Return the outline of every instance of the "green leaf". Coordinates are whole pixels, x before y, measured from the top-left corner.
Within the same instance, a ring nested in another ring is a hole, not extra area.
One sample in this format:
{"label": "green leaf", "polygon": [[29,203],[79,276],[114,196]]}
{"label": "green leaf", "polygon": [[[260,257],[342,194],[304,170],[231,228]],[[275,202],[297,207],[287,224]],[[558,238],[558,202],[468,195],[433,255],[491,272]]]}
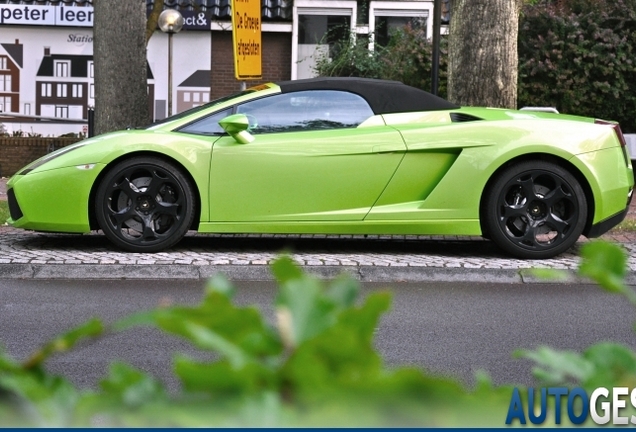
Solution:
{"label": "green leaf", "polygon": [[624,283],[624,279],[626,272],[626,265],[627,261],[626,254],[623,249],[618,246],[608,242],[602,241],[596,241],[585,244],[581,249],[581,255],[583,260],[579,269],[579,273],[583,276],[588,277],[595,281],[604,289],[609,292],[620,293],[624,293],[626,290]]}
{"label": "green leaf", "polygon": [[98,336],[103,333],[104,328],[100,320],[95,318],[90,320],[83,324],[57,337],[43,346],[43,347],[31,355],[27,361],[23,365],[26,369],[39,367],[45,360],[55,353],[65,352],[71,349],[81,340],[85,338]]}
{"label": "green leaf", "polygon": [[303,278],[305,276],[299,266],[294,263],[292,259],[288,256],[282,256],[274,261],[271,266],[272,273],[278,282],[281,285],[291,280]]}
{"label": "green leaf", "polygon": [[[225,338],[218,333],[196,323],[185,321],[182,325],[181,329],[176,331],[180,334],[186,337],[198,346],[202,348],[218,352],[219,354],[228,359],[231,365],[236,368],[243,368],[250,360],[250,354],[227,338]],[[173,326],[173,330],[177,328]]]}
{"label": "green leaf", "polygon": [[189,392],[206,392],[211,393],[218,397],[225,398],[231,396],[237,396],[275,388],[278,382],[274,370],[263,365],[254,362],[237,367],[226,361],[220,361],[209,363],[194,361],[180,355],[175,361],[175,372]]}
{"label": "green leaf", "polygon": [[107,378],[101,381],[100,384],[105,396],[113,397],[123,405],[130,408],[141,406],[157,400],[162,400],[166,398],[166,393],[161,383],[150,376],[122,362],[116,362],[110,365],[110,372]]}
{"label": "green leaf", "polygon": [[375,293],[368,296],[364,304],[359,308],[349,308],[338,314],[336,322],[323,332],[297,346],[283,367],[281,373],[284,382],[298,392],[306,396],[328,390],[350,389],[368,385],[382,376],[382,361],[373,344],[373,339],[381,314],[388,309],[390,302],[390,293]]}
{"label": "green leaf", "polygon": [[315,278],[303,274],[300,279],[290,279],[283,283],[279,290],[277,301],[277,319],[279,331],[283,340],[288,347],[296,347],[306,340],[317,335],[335,323],[336,319],[336,304],[323,293],[323,283]]}
{"label": "green leaf", "polygon": [[353,306],[358,296],[360,289],[360,284],[349,275],[342,275],[330,282],[325,295],[340,309],[344,309]]}
{"label": "green leaf", "polygon": [[594,373],[587,377],[583,385],[588,388],[605,387],[615,387],[622,386],[633,387],[634,382],[636,382],[636,355],[632,349],[626,346],[616,343],[606,342],[593,345],[585,351],[583,355],[585,359],[593,364],[594,368]]}
{"label": "green leaf", "polygon": [[216,274],[209,280],[206,286],[206,293],[218,293],[225,296],[226,298],[231,299],[233,298],[235,292],[235,288],[226,276],[222,274]]}
{"label": "green leaf", "polygon": [[584,382],[594,371],[594,365],[580,354],[572,351],[558,351],[548,347],[541,347],[536,350],[519,350],[514,353],[515,356],[525,358],[535,362],[536,366],[533,370],[533,374],[538,381],[544,385],[548,386],[561,385],[569,385],[575,382]]}

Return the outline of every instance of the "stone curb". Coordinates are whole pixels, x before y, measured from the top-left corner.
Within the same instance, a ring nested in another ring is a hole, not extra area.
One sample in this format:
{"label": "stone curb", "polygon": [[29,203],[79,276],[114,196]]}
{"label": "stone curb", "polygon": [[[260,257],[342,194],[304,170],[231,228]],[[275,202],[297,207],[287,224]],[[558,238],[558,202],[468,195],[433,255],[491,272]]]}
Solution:
{"label": "stone curb", "polygon": [[[177,265],[77,265],[0,264],[0,279],[107,280],[206,280],[219,273],[225,274],[230,280],[241,281],[267,281],[274,280],[268,265],[228,265],[206,266]],[[364,282],[388,283],[393,282],[463,282],[474,283],[479,282],[517,284],[533,284],[551,282],[538,277],[530,269],[477,269],[455,268],[397,267],[359,266],[301,266],[305,271],[323,279],[331,279],[343,273],[350,274],[354,279]],[[591,283],[576,276],[572,270],[562,270],[568,276],[560,283]],[[629,272],[626,278],[626,285],[636,285],[636,272]]]}

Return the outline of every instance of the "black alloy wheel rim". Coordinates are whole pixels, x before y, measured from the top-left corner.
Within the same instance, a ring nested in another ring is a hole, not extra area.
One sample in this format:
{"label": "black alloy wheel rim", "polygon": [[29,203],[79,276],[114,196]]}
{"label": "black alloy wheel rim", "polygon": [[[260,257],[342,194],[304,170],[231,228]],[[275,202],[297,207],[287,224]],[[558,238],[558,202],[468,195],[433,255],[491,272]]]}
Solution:
{"label": "black alloy wheel rim", "polygon": [[179,230],[186,214],[185,194],[182,186],[175,176],[166,170],[152,165],[137,165],[124,170],[117,175],[106,191],[103,209],[111,229],[117,236],[127,243],[142,246],[149,246],[165,240]]}
{"label": "black alloy wheel rim", "polygon": [[572,187],[560,176],[546,170],[532,170],[523,173],[506,183],[498,199],[499,206],[498,223],[505,236],[518,247],[531,250],[545,250],[555,248],[568,239],[570,233],[578,222],[580,212],[578,201],[574,195]]}

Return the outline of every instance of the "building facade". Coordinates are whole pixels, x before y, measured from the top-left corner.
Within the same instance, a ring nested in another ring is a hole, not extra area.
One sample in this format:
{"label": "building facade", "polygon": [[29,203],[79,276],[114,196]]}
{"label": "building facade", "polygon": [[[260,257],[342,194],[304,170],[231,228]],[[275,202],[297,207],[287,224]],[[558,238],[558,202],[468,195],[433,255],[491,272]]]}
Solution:
{"label": "building facade", "polygon": [[[92,0],[0,0],[0,121],[7,132],[19,130],[46,135],[86,132],[87,110],[94,105],[93,52],[93,15]],[[262,0],[262,80],[246,82],[248,86],[262,82],[307,78],[315,75],[314,69],[318,56],[329,55],[330,46],[345,34],[367,38],[372,49],[375,43],[385,43],[392,30],[408,23],[425,26],[428,37],[432,36],[433,0],[419,1],[303,0]],[[185,18],[184,30],[173,36],[172,95],[172,112],[176,113],[237,91],[243,84],[235,79],[231,25],[231,0],[163,0],[164,8],[178,9]],[[157,29],[147,47],[149,104],[155,121],[164,118],[168,111],[168,36]],[[146,0],[148,12],[153,8],[153,0]],[[444,8],[448,10],[449,0],[443,0]],[[44,122],[42,118],[59,120]]]}

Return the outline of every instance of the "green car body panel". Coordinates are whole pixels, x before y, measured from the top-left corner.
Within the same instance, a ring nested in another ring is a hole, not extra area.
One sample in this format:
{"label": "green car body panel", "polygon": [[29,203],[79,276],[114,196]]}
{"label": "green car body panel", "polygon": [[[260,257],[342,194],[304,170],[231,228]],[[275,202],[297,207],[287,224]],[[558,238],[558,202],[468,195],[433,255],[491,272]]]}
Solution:
{"label": "green car body panel", "polygon": [[[10,179],[8,186],[13,192],[22,213],[19,219],[8,219],[11,225],[29,230],[83,233],[97,228],[92,215],[96,191],[101,179],[113,165],[131,156],[155,155],[170,162],[191,180],[197,203],[197,228],[200,232],[378,234],[427,234],[482,235],[481,215],[485,191],[499,172],[513,161],[546,159],[564,167],[574,175],[588,194],[589,226],[603,222],[625,211],[634,182],[631,164],[612,126],[595,124],[594,119],[541,112],[477,108],[462,108],[417,112],[375,114],[354,128],[277,132],[250,135],[252,141],[242,144],[230,135],[207,135],[179,132],[181,128],[198,119],[250,100],[281,93],[277,84],[267,84],[254,91],[185,113],[143,130],[118,131],[92,138],[50,154],[26,167]],[[465,116],[466,121],[452,121],[452,116]]]}

